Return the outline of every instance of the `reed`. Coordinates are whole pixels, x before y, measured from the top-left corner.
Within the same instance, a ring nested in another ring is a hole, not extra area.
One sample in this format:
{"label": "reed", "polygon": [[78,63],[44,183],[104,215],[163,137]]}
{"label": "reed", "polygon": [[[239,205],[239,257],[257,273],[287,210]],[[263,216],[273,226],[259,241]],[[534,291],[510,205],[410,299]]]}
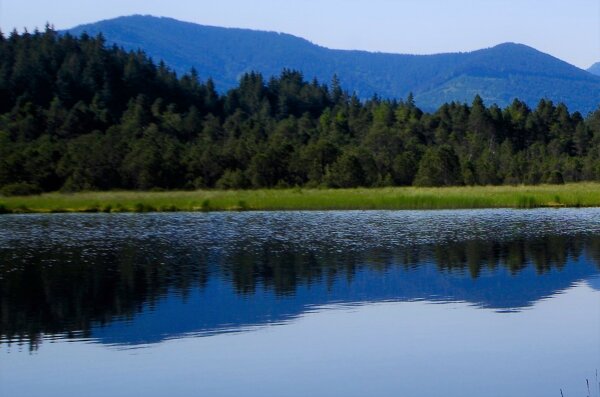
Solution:
{"label": "reed", "polygon": [[235,211],[258,210],[369,210],[438,209],[503,208],[570,207],[600,207],[600,183],[576,183],[578,184],[525,186],[486,186],[430,188],[404,187],[342,189],[300,189],[240,190],[209,190],[153,192],[126,191],[64,193],[50,193],[28,196],[0,197],[0,213],[108,212],[162,212],[185,211]]}

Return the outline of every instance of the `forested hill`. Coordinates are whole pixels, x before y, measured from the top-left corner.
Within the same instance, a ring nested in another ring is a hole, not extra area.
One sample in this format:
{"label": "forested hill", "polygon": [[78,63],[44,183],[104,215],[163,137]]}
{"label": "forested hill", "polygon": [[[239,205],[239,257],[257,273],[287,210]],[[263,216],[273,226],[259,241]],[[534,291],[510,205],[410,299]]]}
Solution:
{"label": "forested hill", "polygon": [[179,77],[163,64],[156,65],[142,52],[127,52],[114,46],[108,48],[101,37],[61,35],[49,29],[39,32],[0,36],[0,192],[4,195],[39,191],[97,189],[141,189],[252,188],[292,186],[335,187],[406,185],[433,186],[473,184],[559,183],[566,181],[600,180],[600,108],[585,118],[578,112],[570,113],[565,105],[543,100],[533,109],[517,99],[504,109],[494,106],[486,107],[479,96],[470,104],[446,103],[433,113],[422,113],[411,96],[399,101],[374,98],[363,102],[343,91],[335,79],[329,87],[316,81],[306,82],[300,72],[285,70],[275,78],[266,79],[255,73],[242,75],[238,86],[220,95],[211,80],[201,81],[194,71]]}
{"label": "forested hill", "polygon": [[85,31],[93,35],[102,32],[108,42],[134,50],[141,49],[156,60],[162,60],[179,73],[187,72],[193,65],[203,78],[213,77],[218,88],[224,90],[235,87],[243,73],[254,71],[262,73],[266,78],[278,75],[283,68],[298,70],[309,80],[316,76],[320,81],[331,81],[332,75],[337,74],[344,88],[356,92],[360,99],[367,99],[376,94],[386,98],[405,98],[410,92],[414,93],[417,105],[427,110],[435,110],[444,103],[452,101],[470,102],[477,93],[489,104],[496,103],[500,106],[508,106],[515,97],[534,107],[541,97],[565,103],[571,111],[590,112],[600,104],[600,78],[553,57],[523,45],[509,43],[470,53],[445,54],[422,56],[333,50],[318,46],[298,37],[280,33],[213,27],[182,22],[172,19],[138,15],[118,18],[73,28],[69,31],[77,35]]}

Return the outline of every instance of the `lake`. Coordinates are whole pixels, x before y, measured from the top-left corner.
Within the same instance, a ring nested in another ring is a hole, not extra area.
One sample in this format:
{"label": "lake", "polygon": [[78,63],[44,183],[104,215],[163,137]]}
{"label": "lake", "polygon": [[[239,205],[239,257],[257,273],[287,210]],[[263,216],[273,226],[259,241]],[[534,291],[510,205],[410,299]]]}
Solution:
{"label": "lake", "polygon": [[597,372],[600,368],[600,209],[541,209],[531,210],[284,212],[8,215],[0,216],[0,396],[280,396],[561,396],[588,396],[587,378],[592,396],[600,396]]}

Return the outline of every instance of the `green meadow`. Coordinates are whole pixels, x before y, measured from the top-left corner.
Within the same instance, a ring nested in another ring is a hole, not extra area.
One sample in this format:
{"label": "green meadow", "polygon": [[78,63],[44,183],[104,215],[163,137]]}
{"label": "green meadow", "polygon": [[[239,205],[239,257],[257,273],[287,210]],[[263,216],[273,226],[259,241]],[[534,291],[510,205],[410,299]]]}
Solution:
{"label": "green meadow", "polygon": [[580,207],[600,206],[600,183],[579,183],[562,185],[448,187],[439,188],[405,187],[338,189],[215,190],[152,192],[124,191],[65,193],[50,193],[28,196],[0,197],[0,212],[7,213],[111,212],[232,211],[257,210],[359,210],[448,209],[491,208]]}

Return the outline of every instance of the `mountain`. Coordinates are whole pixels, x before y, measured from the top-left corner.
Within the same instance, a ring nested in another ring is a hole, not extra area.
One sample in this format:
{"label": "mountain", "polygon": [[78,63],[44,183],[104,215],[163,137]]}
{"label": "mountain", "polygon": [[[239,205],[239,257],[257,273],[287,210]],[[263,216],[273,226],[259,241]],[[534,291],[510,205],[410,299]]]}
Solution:
{"label": "mountain", "polygon": [[251,71],[257,71],[268,77],[280,74],[283,67],[302,71],[306,78],[329,82],[336,73],[344,88],[356,92],[360,98],[368,98],[376,94],[382,97],[404,98],[412,91],[418,105],[427,110],[432,110],[449,101],[471,102],[477,93],[489,104],[507,105],[516,97],[535,107],[542,97],[564,103],[571,109],[586,113],[596,109],[600,103],[600,78],[558,59],[521,44],[507,43],[490,48],[467,53],[454,53],[431,55],[407,55],[345,50],[334,50],[316,45],[304,39],[281,33],[206,26],[160,17],[134,15],[78,26],[66,32],[77,35],[86,32],[92,35],[102,33],[108,42],[129,49],[142,49],[156,60],[162,60],[179,73],[185,73],[193,66],[202,78],[212,77],[220,91],[234,87],[242,74]]}
{"label": "mountain", "polygon": [[600,76],[600,62],[597,62],[588,69],[586,70],[590,73],[595,75]]}

